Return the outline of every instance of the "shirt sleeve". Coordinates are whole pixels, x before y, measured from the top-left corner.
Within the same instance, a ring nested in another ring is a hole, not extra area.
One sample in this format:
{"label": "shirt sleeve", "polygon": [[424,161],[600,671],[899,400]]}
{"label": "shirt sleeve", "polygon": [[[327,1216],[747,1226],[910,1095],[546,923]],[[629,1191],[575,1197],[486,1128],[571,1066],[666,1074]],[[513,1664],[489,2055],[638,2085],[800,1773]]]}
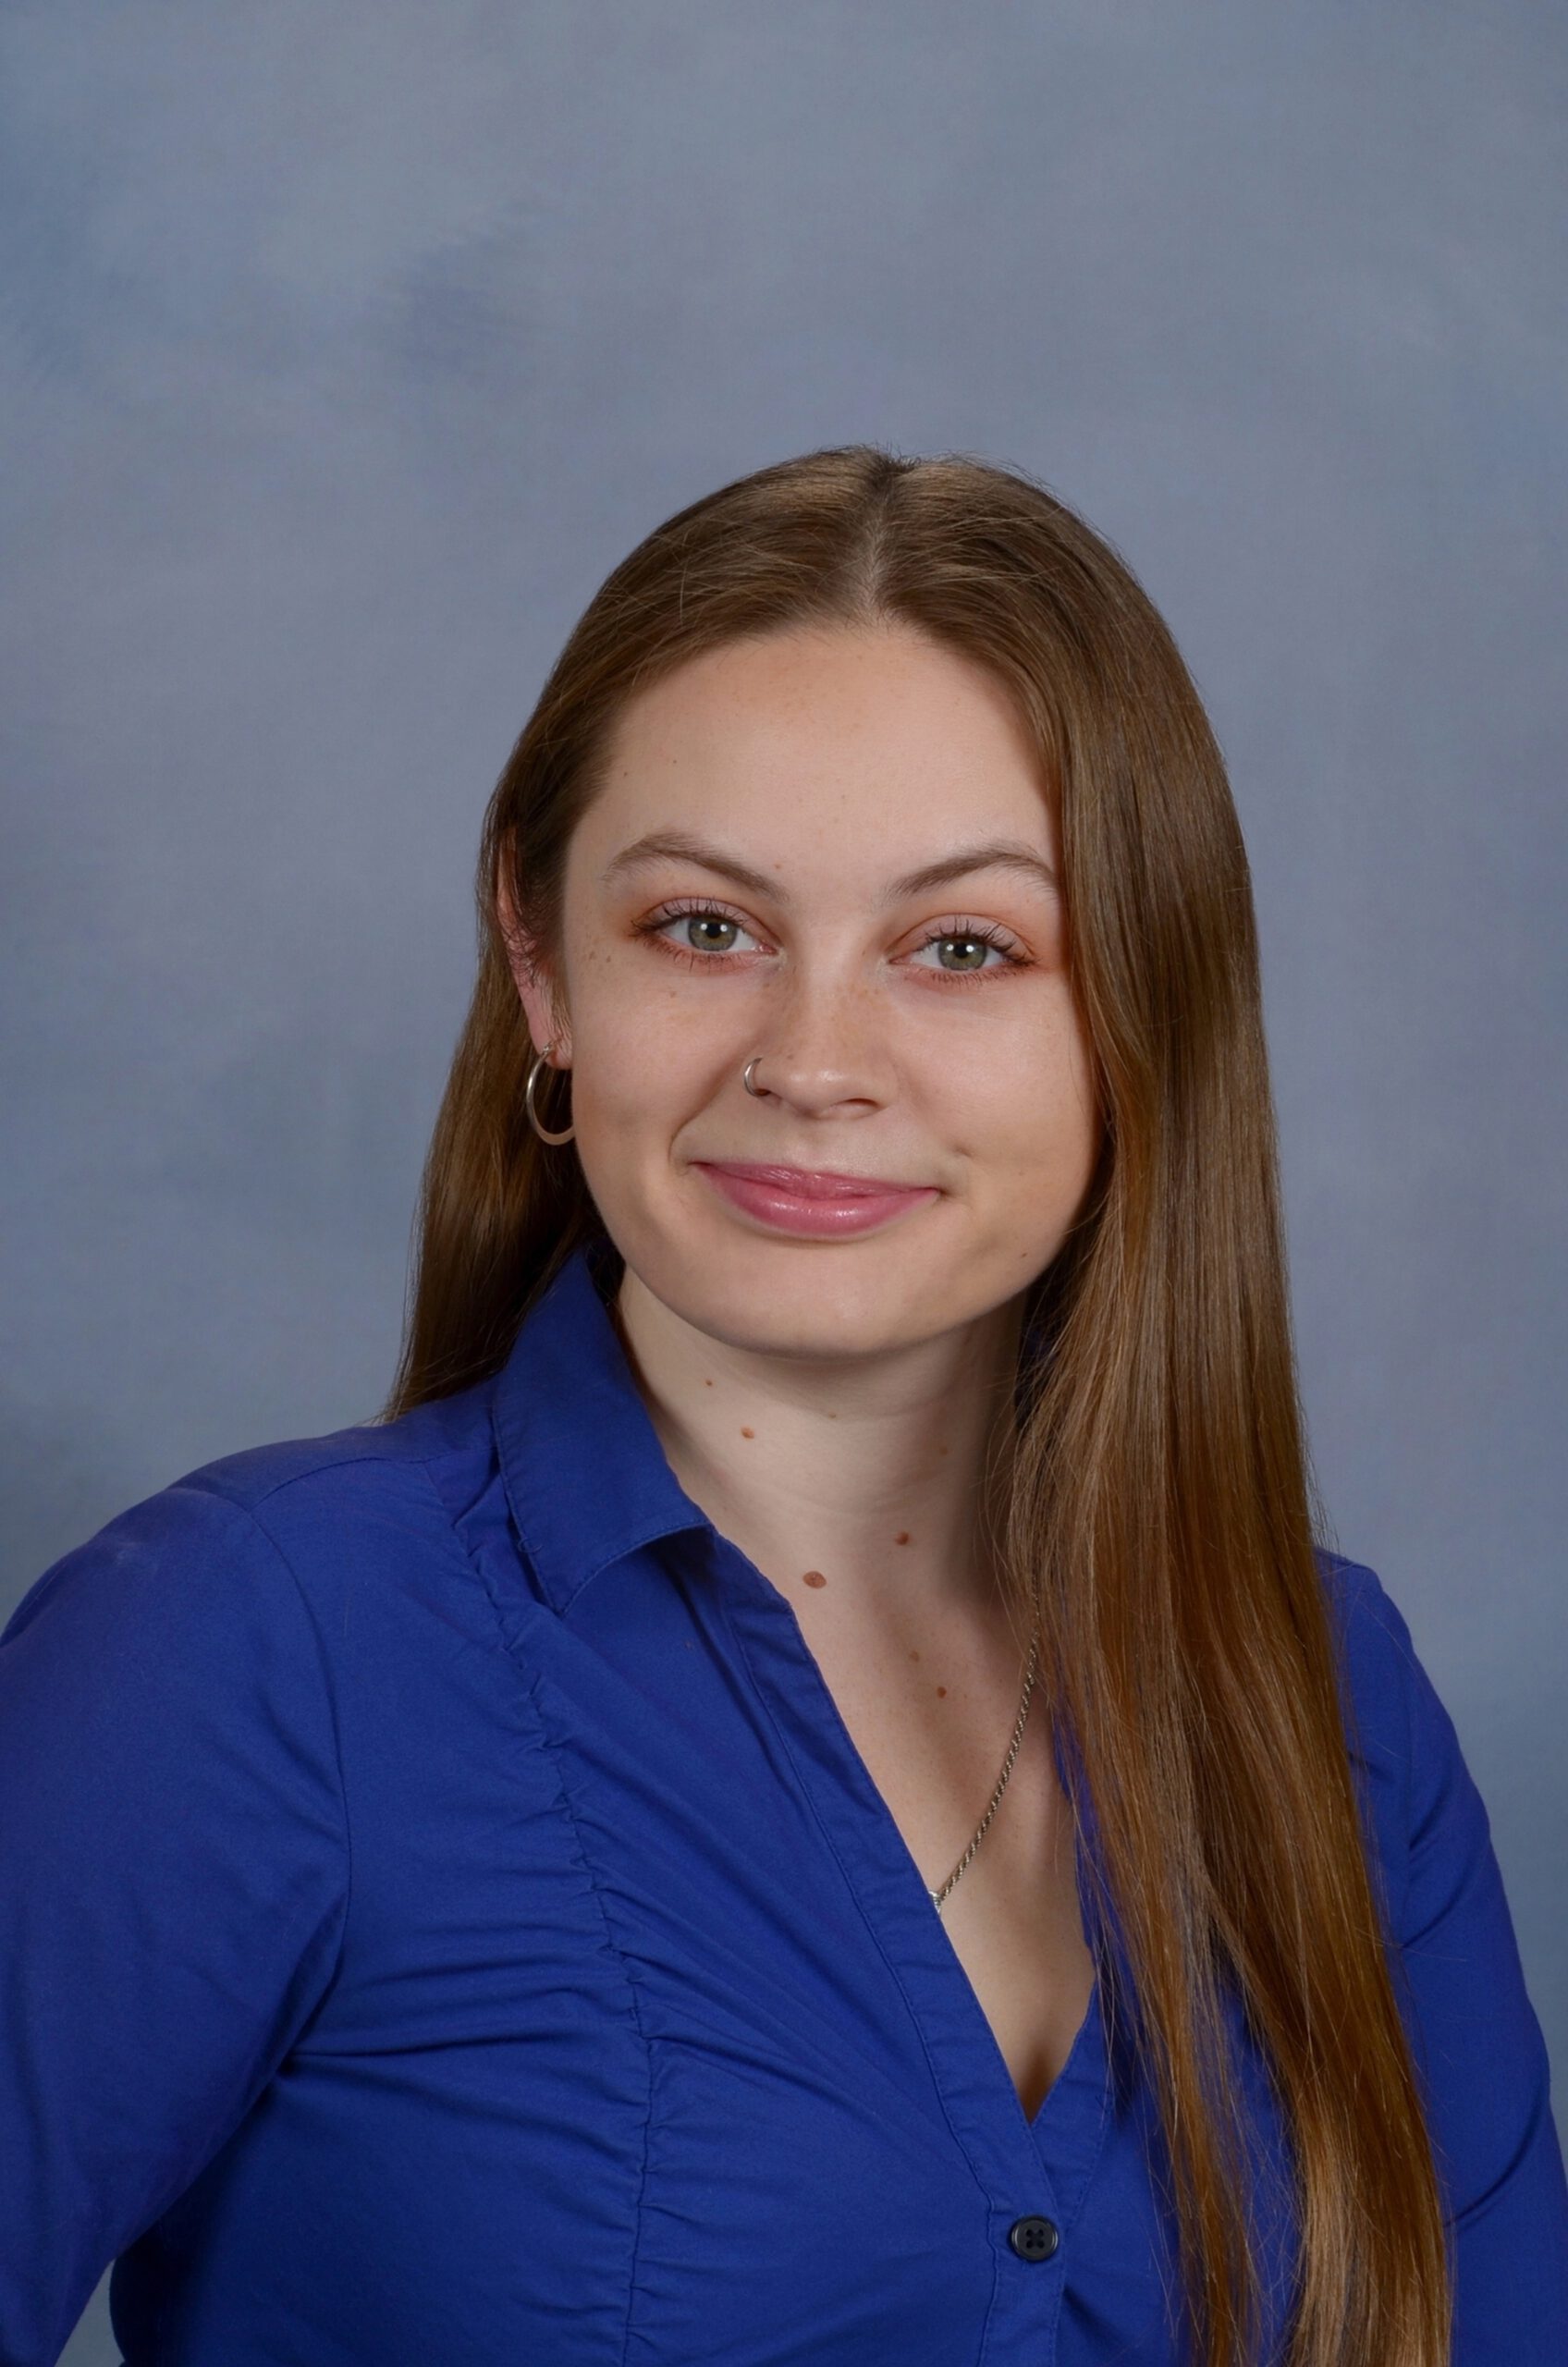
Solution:
{"label": "shirt sleeve", "polygon": [[250,2109],[332,1979],[346,1909],[349,1858],[330,1689],[315,1628],[293,1575],[252,1515],[194,1475],[126,1512],[39,1577],[0,1634],[0,2359],[6,2367],[51,2367],[104,2270],[177,2200]]}
{"label": "shirt sleeve", "polygon": [[1404,1858],[1394,1907],[1405,2008],[1452,2228],[1456,2285],[1452,2367],[1561,2367],[1568,2358],[1568,2185],[1550,2102],[1549,2060],[1543,2032],[1529,1999],[1486,1809],[1462,1753],[1454,1725],[1415,1650],[1408,1625],[1374,1574],[1360,1570],[1363,1610],[1378,1629],[1378,1691],[1386,1682],[1402,1709]]}

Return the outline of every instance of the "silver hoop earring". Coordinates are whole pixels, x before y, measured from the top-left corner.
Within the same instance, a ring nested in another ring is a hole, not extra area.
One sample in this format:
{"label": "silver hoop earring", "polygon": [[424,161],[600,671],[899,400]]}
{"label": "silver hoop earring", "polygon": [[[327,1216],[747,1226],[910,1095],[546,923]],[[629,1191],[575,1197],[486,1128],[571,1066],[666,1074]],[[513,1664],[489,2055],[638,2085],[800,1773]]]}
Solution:
{"label": "silver hoop earring", "polygon": [[550,1146],[557,1146],[571,1141],[575,1131],[574,1124],[560,1133],[549,1133],[540,1125],[534,1106],[535,1086],[540,1071],[545,1064],[548,1053],[555,1048],[553,1042],[535,1057],[530,1068],[525,1089],[525,1110],[529,1122],[539,1139]]}
{"label": "silver hoop earring", "polygon": [[752,1083],[752,1073],[762,1056],[758,1055],[753,1057],[746,1065],[742,1073],[743,1083],[748,1092],[756,1098],[763,1098],[761,1090]]}

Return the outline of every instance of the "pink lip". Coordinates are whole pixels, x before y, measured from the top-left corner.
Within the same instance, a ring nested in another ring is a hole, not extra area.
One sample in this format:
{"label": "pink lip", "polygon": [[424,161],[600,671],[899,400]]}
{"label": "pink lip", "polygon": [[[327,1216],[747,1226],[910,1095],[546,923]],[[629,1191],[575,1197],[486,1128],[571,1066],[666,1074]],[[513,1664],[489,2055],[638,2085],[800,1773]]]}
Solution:
{"label": "pink lip", "polygon": [[870,1231],[921,1202],[937,1196],[937,1187],[892,1185],[880,1179],[744,1162],[694,1162],[729,1202],[775,1229],[818,1237],[834,1237]]}

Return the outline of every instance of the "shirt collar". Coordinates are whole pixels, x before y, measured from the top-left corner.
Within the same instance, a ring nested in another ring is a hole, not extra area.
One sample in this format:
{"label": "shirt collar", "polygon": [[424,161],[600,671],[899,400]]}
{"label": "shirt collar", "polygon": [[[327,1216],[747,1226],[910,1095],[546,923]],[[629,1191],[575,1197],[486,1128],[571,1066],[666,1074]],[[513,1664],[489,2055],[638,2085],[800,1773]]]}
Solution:
{"label": "shirt collar", "polygon": [[566,1613],[581,1588],[608,1564],[656,1539],[712,1523],[679,1485],[646,1409],[596,1282],[591,1244],[573,1252],[530,1309],[496,1381],[492,1416],[504,1482],[514,1520],[540,1588],[557,1614]]}

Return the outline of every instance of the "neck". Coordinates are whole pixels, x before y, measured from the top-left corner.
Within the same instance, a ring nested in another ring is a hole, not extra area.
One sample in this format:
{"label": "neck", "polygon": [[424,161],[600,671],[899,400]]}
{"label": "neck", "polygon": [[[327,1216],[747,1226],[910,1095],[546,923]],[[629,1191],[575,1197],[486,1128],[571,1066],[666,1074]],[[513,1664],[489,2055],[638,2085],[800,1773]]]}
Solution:
{"label": "neck", "polygon": [[736,1348],[698,1331],[666,1307],[628,1269],[611,1313],[633,1376],[671,1467],[687,1494],[765,1575],[815,1618],[913,1625],[996,1604],[997,1573],[980,1515],[987,1471],[998,1478],[1013,1436],[1012,1392],[1022,1311],[1016,1300],[959,1331],[878,1358],[829,1365]]}

